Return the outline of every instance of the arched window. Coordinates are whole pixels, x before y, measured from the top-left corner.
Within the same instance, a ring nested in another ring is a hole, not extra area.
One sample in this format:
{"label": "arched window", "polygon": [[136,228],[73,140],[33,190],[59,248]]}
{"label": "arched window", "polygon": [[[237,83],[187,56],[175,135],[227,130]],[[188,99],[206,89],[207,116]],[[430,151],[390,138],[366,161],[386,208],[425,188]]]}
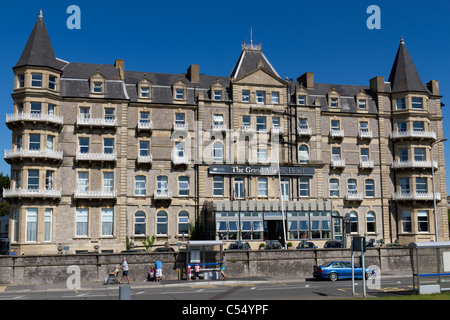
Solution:
{"label": "arched window", "polygon": [[355,211],[351,211],[350,214],[350,232],[353,233],[358,233],[358,216],[356,212]]}
{"label": "arched window", "polygon": [[307,146],[305,145],[300,145],[299,148],[299,163],[302,164],[307,164],[309,161],[309,151]]}
{"label": "arched window", "polygon": [[335,240],[342,240],[343,238],[343,219],[337,211],[333,211],[331,214],[333,223],[333,235]]}
{"label": "arched window", "polygon": [[223,160],[223,144],[220,142],[218,141],[213,144],[213,161],[216,162],[222,162]]}
{"label": "arched window", "polygon": [[143,211],[139,211],[135,213],[134,224],[134,235],[140,236],[144,236],[146,233],[146,216],[144,212]]}
{"label": "arched window", "polygon": [[168,226],[167,221],[168,223],[167,213],[164,211],[159,211],[157,214],[157,235],[167,235],[168,230]]}
{"label": "arched window", "polygon": [[376,232],[376,217],[374,212],[372,211],[368,211],[366,215],[367,232],[374,233]]}
{"label": "arched window", "polygon": [[180,235],[184,234],[185,235],[189,235],[189,215],[187,211],[181,211],[178,215],[178,234]]}

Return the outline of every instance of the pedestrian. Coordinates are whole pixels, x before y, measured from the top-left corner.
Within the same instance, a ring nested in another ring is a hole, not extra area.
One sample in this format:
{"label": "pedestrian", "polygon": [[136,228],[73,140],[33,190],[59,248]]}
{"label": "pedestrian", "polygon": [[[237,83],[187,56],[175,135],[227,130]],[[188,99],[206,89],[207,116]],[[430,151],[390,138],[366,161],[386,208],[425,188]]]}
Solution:
{"label": "pedestrian", "polygon": [[158,259],[155,263],[156,273],[156,282],[160,282],[162,278],[162,262],[159,260]]}
{"label": "pedestrian", "polygon": [[221,265],[220,272],[222,276],[222,280],[226,280],[226,278],[227,278],[225,274],[226,264],[226,260],[225,253],[223,253],[222,256],[220,263]]}
{"label": "pedestrian", "polygon": [[198,261],[194,267],[194,272],[195,280],[199,280],[199,274],[201,267],[200,269],[199,263]]}
{"label": "pedestrian", "polygon": [[122,265],[120,269],[120,270],[124,270],[123,271],[122,277],[119,283],[121,284],[125,276],[127,279],[127,284],[131,284],[130,279],[128,275],[128,271],[129,271],[128,265],[126,261],[126,259],[124,256]]}

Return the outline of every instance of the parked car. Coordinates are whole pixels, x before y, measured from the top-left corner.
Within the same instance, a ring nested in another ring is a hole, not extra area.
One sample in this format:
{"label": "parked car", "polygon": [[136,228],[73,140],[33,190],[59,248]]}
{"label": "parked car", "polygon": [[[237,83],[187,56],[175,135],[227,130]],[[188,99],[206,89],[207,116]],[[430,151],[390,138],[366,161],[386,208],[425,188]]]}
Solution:
{"label": "parked car", "polygon": [[344,247],[342,242],[341,241],[333,240],[329,240],[328,242],[327,240],[324,246],[324,248],[342,248]]}
{"label": "parked car", "polygon": [[228,250],[251,250],[251,248],[248,242],[242,241],[235,241],[235,242],[230,244],[227,249]]}
{"label": "parked car", "polygon": [[277,240],[268,240],[264,248],[265,250],[269,250],[282,249],[282,247],[281,243]]}
{"label": "parked car", "polygon": [[297,249],[313,249],[318,247],[312,242],[309,242],[301,241],[296,248]]}
{"label": "parked car", "polygon": [[175,252],[175,250],[171,247],[160,247],[156,248],[153,252]]}
{"label": "parked car", "polygon": [[[317,279],[328,279],[332,281],[335,281],[339,279],[352,279],[352,266],[351,262],[345,261],[336,261],[320,266],[314,266],[313,272],[313,276]],[[362,279],[363,275],[362,268],[355,265],[354,272],[355,279]],[[366,268],[364,272],[366,279],[371,279],[375,277],[375,270]]]}

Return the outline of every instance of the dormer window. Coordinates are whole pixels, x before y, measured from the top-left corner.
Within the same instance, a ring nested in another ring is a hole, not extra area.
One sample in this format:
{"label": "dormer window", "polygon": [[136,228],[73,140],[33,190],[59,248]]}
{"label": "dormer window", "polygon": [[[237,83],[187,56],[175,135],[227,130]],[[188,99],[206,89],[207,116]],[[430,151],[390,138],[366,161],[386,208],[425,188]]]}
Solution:
{"label": "dormer window", "polygon": [[150,96],[150,91],[149,87],[141,87],[140,93],[140,97],[143,98],[149,98]]}
{"label": "dormer window", "polygon": [[184,89],[176,89],[175,96],[176,99],[180,100],[184,100]]}
{"label": "dormer window", "polygon": [[31,84],[32,87],[37,87],[41,88],[42,86],[42,73],[32,73]]}
{"label": "dormer window", "polygon": [[332,97],[334,98],[330,98],[330,108],[338,108],[338,98],[336,97]]}
{"label": "dormer window", "polygon": [[298,105],[306,105],[306,96],[304,95],[299,95],[298,98]]}
{"label": "dormer window", "polygon": [[358,109],[361,110],[366,110],[367,105],[367,101],[365,100],[359,99],[358,102]]}
{"label": "dormer window", "polygon": [[93,93],[99,93],[99,94],[103,93],[103,83],[98,81],[95,81],[93,84]]}
{"label": "dormer window", "polygon": [[222,97],[222,91],[220,90],[214,90],[214,100],[219,101],[223,100]]}

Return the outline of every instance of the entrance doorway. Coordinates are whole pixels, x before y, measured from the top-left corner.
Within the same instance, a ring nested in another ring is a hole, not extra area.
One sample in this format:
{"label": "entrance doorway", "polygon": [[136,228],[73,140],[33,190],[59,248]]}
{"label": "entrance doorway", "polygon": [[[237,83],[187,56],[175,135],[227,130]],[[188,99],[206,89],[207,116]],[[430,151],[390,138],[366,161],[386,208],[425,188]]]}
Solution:
{"label": "entrance doorway", "polygon": [[283,221],[281,220],[265,220],[264,223],[264,239],[267,240],[277,240],[283,243],[284,234],[283,233]]}

